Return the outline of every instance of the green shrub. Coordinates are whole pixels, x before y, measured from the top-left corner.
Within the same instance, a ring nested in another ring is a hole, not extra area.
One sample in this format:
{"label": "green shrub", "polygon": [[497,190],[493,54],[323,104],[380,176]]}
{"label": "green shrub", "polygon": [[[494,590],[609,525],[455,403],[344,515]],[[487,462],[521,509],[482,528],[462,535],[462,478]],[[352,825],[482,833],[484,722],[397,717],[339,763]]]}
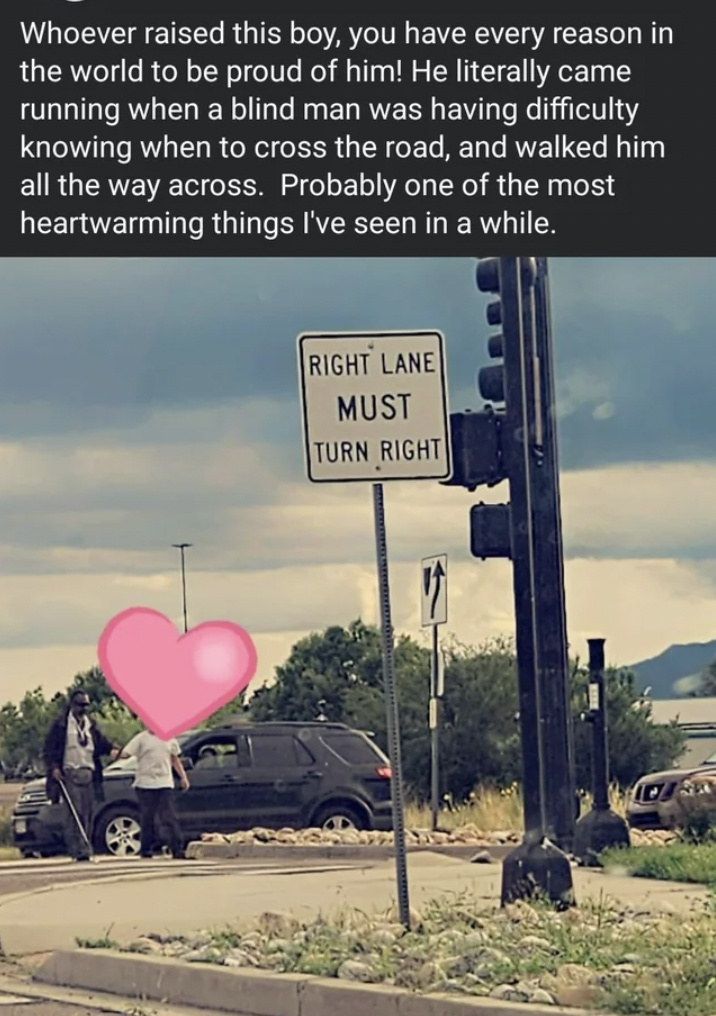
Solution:
{"label": "green shrub", "polygon": [[716,807],[693,814],[687,817],[679,828],[679,837],[683,842],[691,844],[704,844],[716,842]]}

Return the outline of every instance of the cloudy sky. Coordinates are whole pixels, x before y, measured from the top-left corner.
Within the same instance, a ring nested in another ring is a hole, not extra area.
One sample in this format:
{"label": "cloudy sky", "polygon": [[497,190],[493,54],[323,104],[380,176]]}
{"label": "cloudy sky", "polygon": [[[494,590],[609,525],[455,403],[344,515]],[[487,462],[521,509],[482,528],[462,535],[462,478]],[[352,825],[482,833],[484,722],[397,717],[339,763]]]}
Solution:
{"label": "cloudy sky", "polygon": [[[474,289],[474,263],[468,260],[35,260],[0,261],[0,702],[41,684],[49,694],[96,661],[96,639],[111,616],[128,606],[152,606],[180,623],[181,598],[175,542],[193,542],[187,556],[190,624],[224,617],[243,625],[254,637],[259,653],[258,683],[267,679],[302,634],[357,617],[375,620],[376,590],[370,489],[311,485],[304,478],[297,390],[296,335],[304,330],[441,328],[447,337],[452,410],[479,406],[473,380],[485,357],[484,297]],[[583,656],[587,636],[603,635],[612,661],[626,664],[655,654],[672,643],[716,638],[716,423],[715,260],[557,260],[552,264],[570,641]],[[512,629],[509,564],[471,561],[468,554],[468,509],[479,498],[429,481],[385,488],[395,627],[419,635],[418,561],[431,553],[450,553],[450,631],[468,643]]]}

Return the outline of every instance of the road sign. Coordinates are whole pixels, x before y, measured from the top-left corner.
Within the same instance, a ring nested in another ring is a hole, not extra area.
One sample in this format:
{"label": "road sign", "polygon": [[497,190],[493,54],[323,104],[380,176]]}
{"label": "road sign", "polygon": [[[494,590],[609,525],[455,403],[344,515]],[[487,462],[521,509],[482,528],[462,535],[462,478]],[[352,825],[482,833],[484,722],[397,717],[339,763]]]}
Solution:
{"label": "road sign", "polygon": [[304,333],[298,337],[298,358],[307,477],[314,483],[347,482],[383,482],[391,480],[450,479],[452,472],[444,335],[434,330],[397,332],[328,333]]}
{"label": "road sign", "polygon": [[447,623],[447,555],[443,554],[421,560],[421,622],[423,627],[433,626]]}

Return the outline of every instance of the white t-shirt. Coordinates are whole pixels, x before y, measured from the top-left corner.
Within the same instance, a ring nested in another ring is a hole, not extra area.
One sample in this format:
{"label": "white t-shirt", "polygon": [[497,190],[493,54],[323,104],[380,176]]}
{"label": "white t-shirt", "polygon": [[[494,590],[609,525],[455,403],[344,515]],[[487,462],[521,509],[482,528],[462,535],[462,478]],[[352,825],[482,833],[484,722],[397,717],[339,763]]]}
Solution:
{"label": "white t-shirt", "polygon": [[123,753],[137,758],[137,770],[133,786],[142,789],[154,789],[173,788],[174,784],[171,757],[180,755],[180,749],[176,740],[164,741],[148,731],[143,731],[130,740]]}

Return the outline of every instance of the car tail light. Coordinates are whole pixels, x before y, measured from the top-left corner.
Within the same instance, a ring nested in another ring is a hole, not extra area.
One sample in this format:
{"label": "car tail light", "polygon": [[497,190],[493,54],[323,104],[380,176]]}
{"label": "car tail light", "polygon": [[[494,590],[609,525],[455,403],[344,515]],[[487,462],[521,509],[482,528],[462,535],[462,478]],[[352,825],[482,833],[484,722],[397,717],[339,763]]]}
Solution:
{"label": "car tail light", "polygon": [[383,766],[376,767],[376,774],[380,777],[386,779],[392,779],[392,771],[390,766]]}

